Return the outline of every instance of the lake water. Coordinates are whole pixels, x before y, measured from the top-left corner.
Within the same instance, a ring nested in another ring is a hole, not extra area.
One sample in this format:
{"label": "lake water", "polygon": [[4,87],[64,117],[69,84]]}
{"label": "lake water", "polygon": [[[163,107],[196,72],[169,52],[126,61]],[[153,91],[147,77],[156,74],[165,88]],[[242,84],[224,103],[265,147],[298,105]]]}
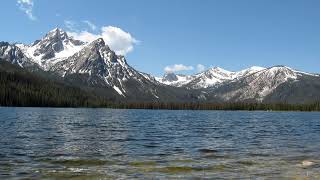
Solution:
{"label": "lake water", "polygon": [[320,113],[288,112],[185,111],[151,110],[76,109],[52,108],[0,108],[0,179],[18,179],[22,178],[39,179],[181,179],[199,179],[203,178],[222,179],[297,179],[306,177],[320,179]]}

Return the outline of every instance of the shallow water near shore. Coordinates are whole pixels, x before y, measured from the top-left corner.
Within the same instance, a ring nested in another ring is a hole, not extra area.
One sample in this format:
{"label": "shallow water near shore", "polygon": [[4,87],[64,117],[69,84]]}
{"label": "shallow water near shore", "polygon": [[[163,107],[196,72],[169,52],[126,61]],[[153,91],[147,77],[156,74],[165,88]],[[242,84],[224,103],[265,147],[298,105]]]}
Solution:
{"label": "shallow water near shore", "polygon": [[320,113],[292,112],[257,112],[235,111],[180,111],[158,110],[125,110],[103,109],[41,108],[8,108],[2,107],[0,111],[0,179],[136,179],[230,179],[234,178],[241,179],[320,179]]}

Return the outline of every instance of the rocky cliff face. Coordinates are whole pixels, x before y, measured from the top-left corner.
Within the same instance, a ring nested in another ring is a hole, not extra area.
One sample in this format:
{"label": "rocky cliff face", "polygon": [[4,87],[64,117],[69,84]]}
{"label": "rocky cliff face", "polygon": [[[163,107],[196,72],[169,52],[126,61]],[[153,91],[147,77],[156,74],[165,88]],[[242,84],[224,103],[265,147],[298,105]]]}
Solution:
{"label": "rocky cliff face", "polygon": [[[319,76],[315,74],[311,74],[298,71],[285,66],[275,66],[273,67],[264,69],[254,73],[247,75],[224,84],[216,88],[211,88],[210,93],[217,97],[221,98],[225,101],[235,101],[239,102],[246,101],[262,102],[266,101],[277,94],[281,93],[279,87],[282,86],[287,86],[298,82],[303,81],[312,77],[318,81],[320,80]],[[295,89],[291,88],[291,91],[295,91]],[[276,103],[276,98],[272,100]],[[285,100],[289,102],[289,99]]]}

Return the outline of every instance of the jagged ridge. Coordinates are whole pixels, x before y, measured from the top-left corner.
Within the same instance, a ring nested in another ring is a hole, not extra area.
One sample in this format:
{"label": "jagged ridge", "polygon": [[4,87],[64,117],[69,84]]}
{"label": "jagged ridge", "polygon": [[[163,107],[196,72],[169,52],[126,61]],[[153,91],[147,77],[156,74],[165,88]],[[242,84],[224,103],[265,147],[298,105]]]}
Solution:
{"label": "jagged ridge", "polygon": [[[97,90],[105,96],[111,97],[116,100],[135,101],[144,101],[199,102],[243,102],[247,101],[262,102],[266,101],[275,102],[307,102],[319,99],[320,95],[316,90],[320,81],[318,75],[299,71],[283,66],[277,66],[269,68],[253,67],[236,72],[228,71],[218,67],[211,68],[203,72],[193,75],[185,75],[170,73],[165,74],[163,78],[156,78],[150,75],[136,70],[127,63],[125,57],[118,55],[107,46],[103,39],[100,38],[90,43],[85,43],[68,36],[63,30],[57,28],[47,33],[41,40],[35,41],[32,45],[16,44],[12,44],[4,42],[0,42],[0,59],[26,68],[33,67],[56,74],[66,81],[79,86],[89,87]],[[308,86],[310,90],[301,88],[301,85]],[[312,98],[297,98],[305,95]]]}

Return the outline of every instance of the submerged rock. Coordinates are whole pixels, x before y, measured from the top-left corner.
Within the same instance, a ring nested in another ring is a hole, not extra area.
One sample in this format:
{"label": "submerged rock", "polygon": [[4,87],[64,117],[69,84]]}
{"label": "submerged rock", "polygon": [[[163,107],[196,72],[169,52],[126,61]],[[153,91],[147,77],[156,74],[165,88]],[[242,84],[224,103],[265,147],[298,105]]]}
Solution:
{"label": "submerged rock", "polygon": [[314,162],[306,160],[302,161],[301,165],[304,167],[308,167],[314,165]]}
{"label": "submerged rock", "polygon": [[201,153],[207,153],[205,154],[210,153],[216,153],[219,151],[212,149],[208,149],[205,148],[197,150]]}

